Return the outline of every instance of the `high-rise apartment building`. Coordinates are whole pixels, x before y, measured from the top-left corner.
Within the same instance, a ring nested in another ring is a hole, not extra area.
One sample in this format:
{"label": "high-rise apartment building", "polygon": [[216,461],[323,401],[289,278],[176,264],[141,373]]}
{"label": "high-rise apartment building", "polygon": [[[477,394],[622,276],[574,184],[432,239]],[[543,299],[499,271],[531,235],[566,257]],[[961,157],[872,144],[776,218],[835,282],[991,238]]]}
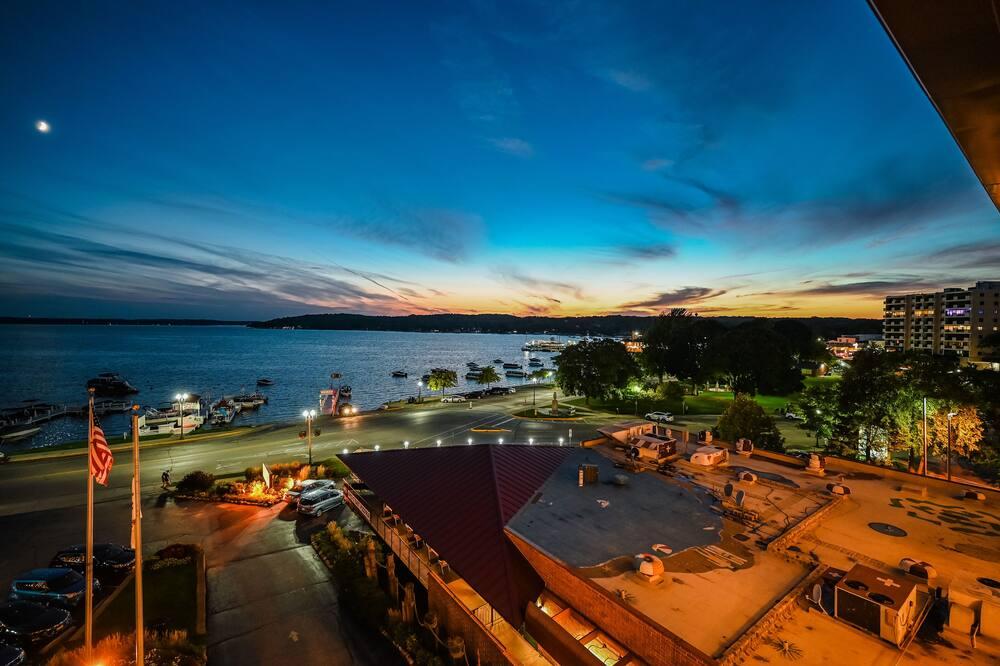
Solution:
{"label": "high-rise apartment building", "polygon": [[997,357],[1000,349],[983,344],[984,338],[1000,330],[1000,281],[982,281],[970,288],[949,288],[940,292],[887,296],[884,301],[883,331],[886,349],[895,351],[918,350],[938,354],[955,354],[968,363],[998,368]]}

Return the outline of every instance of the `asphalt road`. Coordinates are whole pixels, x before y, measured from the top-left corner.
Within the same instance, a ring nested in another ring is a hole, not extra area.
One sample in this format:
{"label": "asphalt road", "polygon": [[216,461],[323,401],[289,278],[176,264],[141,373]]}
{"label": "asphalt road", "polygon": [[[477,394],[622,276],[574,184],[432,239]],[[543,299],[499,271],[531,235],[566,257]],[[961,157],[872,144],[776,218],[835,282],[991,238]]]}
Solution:
{"label": "asphalt road", "polygon": [[[168,468],[175,482],[190,471],[203,470],[218,475],[238,473],[248,466],[307,459],[307,444],[297,436],[303,425],[264,426],[200,440],[152,442],[142,448],[143,528],[147,553],[174,542],[201,542],[209,557],[209,652],[213,663],[246,663],[262,655],[296,657],[308,664],[323,653],[344,655],[343,663],[385,663],[386,658],[371,642],[359,641],[349,618],[342,618],[325,571],[308,546],[308,531],[322,526],[321,520],[305,525],[286,510],[176,502],[160,489],[160,473]],[[314,461],[348,450],[401,448],[406,440],[413,447],[444,445],[484,445],[533,441],[538,444],[577,440],[590,435],[597,424],[580,421],[543,422],[520,419],[509,415],[532,401],[530,393],[463,404],[432,404],[341,419],[317,419],[322,433],[313,440]],[[0,532],[5,543],[0,551],[0,589],[5,590],[13,576],[24,570],[45,565],[59,548],[83,541],[87,457],[83,449],[0,465]],[[129,542],[131,451],[116,451],[109,487],[95,487],[95,541]]]}

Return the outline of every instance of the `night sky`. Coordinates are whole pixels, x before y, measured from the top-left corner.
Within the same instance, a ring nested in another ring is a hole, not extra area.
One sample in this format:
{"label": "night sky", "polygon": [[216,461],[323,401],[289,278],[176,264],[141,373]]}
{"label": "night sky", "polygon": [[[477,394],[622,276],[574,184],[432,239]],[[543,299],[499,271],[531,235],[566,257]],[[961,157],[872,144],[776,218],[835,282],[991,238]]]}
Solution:
{"label": "night sky", "polygon": [[0,8],[0,315],[249,318],[327,311],[376,313],[489,312],[548,314],[651,313],[679,305],[707,314],[880,316],[882,295],[1000,278],[999,217],[951,137],[865,2],[559,3],[265,2],[76,3],[10,0]]}

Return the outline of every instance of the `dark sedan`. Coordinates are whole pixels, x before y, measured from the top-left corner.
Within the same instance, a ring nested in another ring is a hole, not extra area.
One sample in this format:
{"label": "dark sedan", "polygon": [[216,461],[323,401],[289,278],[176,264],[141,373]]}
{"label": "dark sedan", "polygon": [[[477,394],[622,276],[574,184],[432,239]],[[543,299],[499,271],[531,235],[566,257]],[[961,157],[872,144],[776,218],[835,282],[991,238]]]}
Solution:
{"label": "dark sedan", "polygon": [[[70,626],[72,622],[70,614],[67,610],[25,601],[14,601],[0,605],[0,636],[4,642],[25,647],[36,645],[50,641]],[[0,660],[0,664],[8,663]]]}
{"label": "dark sedan", "polygon": [[[94,569],[95,577],[103,583],[119,581],[135,568],[135,553],[133,549],[113,543],[94,544]],[[83,545],[74,545],[60,551],[51,559],[50,567],[58,567],[69,568],[79,573],[85,573],[85,549]]]}
{"label": "dark sedan", "polygon": [[[41,568],[28,571],[16,577],[12,583],[8,597],[10,601],[30,601],[70,608],[75,607],[83,601],[86,584],[84,576],[74,570],[66,568]],[[100,589],[100,581],[94,580],[94,592]]]}

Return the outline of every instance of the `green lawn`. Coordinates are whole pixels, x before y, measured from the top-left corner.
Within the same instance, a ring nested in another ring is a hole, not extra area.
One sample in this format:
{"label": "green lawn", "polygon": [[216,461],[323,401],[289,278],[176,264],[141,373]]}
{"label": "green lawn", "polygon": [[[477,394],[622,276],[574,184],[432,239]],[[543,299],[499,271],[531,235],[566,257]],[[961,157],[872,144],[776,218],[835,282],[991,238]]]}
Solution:
{"label": "green lawn", "polygon": [[[675,414],[704,415],[717,415],[722,413],[733,399],[732,391],[702,391],[698,396],[688,395],[681,399],[638,398],[638,410],[635,399],[613,399],[606,401],[591,400],[588,406],[583,398],[568,400],[567,404],[596,410],[622,414],[643,414],[653,411],[667,411]],[[776,410],[783,410],[785,406],[796,401],[799,396],[798,392],[783,396],[757,394],[754,399],[770,414],[774,414]],[[817,384],[838,381],[839,377],[816,377],[808,376],[803,378],[805,387]]]}
{"label": "green lawn", "polygon": [[[156,570],[146,567],[144,571],[143,592],[145,622],[147,626],[159,620],[165,620],[170,629],[186,629],[190,637],[195,637],[197,608],[196,591],[196,566],[193,562]],[[135,588],[133,579],[95,622],[95,640],[115,632],[127,634],[135,631]]]}

